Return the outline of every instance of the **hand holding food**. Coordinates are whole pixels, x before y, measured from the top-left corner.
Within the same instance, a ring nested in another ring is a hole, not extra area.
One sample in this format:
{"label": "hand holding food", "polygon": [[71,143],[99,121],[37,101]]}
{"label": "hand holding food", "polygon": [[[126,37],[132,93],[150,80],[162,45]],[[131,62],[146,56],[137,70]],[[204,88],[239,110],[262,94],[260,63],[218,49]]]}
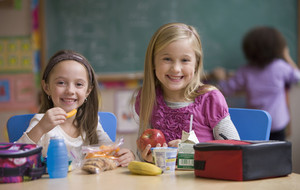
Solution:
{"label": "hand holding food", "polygon": [[138,145],[142,151],[143,151],[148,144],[152,145],[150,146],[152,147],[156,147],[158,143],[159,143],[162,147],[164,143],[166,143],[165,137],[163,133],[160,130],[156,129],[146,129],[143,133],[138,140]]}

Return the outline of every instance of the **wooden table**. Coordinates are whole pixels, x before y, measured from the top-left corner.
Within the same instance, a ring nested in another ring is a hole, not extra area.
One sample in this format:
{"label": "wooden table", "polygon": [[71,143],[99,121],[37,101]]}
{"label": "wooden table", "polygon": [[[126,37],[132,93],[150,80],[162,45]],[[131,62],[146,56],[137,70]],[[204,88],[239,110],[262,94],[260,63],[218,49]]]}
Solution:
{"label": "wooden table", "polygon": [[41,179],[27,182],[11,184],[0,184],[0,190],[45,190],[43,189],[51,190],[58,190],[62,189],[67,190],[69,189],[74,190],[127,190],[178,190],[176,189],[185,190],[195,189],[200,190],[246,190],[250,189],[257,190],[300,190],[300,174],[296,174],[294,173],[288,176],[284,177],[266,179],[249,181],[232,181],[208,179],[195,177],[193,171],[184,171],[176,170],[176,172],[172,174],[163,174],[159,176],[148,176],[132,175],[127,168],[118,168],[112,171],[108,171],[98,174],[87,174],[79,170],[70,172],[66,178],[54,179],[49,179],[48,175],[44,175]]}

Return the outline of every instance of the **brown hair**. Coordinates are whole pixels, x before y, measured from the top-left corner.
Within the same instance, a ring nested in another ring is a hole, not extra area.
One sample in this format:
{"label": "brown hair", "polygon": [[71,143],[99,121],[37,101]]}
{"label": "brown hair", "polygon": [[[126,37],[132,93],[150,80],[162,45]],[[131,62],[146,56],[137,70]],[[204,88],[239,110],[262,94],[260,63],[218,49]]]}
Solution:
{"label": "brown hair", "polygon": [[274,59],[279,58],[283,58],[283,51],[287,44],[283,36],[279,31],[274,28],[270,27],[256,27],[248,32],[245,36],[243,40],[243,45],[242,43],[244,53],[249,65],[257,66],[258,67],[262,68],[271,63]]}
{"label": "brown hair", "polygon": [[[85,102],[78,108],[76,116],[73,123],[79,131],[82,137],[83,132],[86,132],[86,137],[85,141],[89,142],[91,144],[97,144],[98,140],[96,130],[98,123],[98,116],[99,102],[98,98],[99,94],[98,87],[95,74],[93,69],[86,58],[80,54],[74,51],[70,50],[61,50],[54,54],[50,59],[44,71],[42,78],[46,83],[48,83],[49,77],[53,68],[60,62],[66,60],[73,60],[80,63],[85,67],[88,74],[89,80],[88,89],[91,89],[91,91]],[[42,90],[41,101],[41,106],[39,112],[44,114],[48,109],[53,108],[53,103],[44,90]]]}

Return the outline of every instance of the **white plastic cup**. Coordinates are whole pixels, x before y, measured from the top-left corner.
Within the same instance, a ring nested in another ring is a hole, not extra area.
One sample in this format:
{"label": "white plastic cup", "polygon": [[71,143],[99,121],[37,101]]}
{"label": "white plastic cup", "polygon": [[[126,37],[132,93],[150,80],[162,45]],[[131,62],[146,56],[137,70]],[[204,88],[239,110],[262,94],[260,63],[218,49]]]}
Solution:
{"label": "white plastic cup", "polygon": [[160,167],[163,171],[165,173],[171,173],[175,171],[176,163],[177,152],[177,148],[175,147],[153,147],[155,148],[151,148],[153,159],[156,166]]}

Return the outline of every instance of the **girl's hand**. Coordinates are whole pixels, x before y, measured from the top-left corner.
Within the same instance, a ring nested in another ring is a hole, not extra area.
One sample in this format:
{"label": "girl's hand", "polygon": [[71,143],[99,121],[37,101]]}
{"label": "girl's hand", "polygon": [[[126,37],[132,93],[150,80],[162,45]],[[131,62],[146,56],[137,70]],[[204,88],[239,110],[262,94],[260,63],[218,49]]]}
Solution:
{"label": "girl's hand", "polygon": [[40,121],[31,131],[27,133],[28,137],[34,142],[37,143],[43,135],[53,129],[54,127],[63,123],[66,121],[66,117],[67,115],[65,111],[61,108],[57,107],[49,109],[46,113],[45,113],[43,117]]}
{"label": "girl's hand", "polygon": [[181,139],[175,139],[177,140],[173,140],[168,143],[168,146],[171,147],[178,147],[178,145],[181,141]]}
{"label": "girl's hand", "polygon": [[[145,147],[144,151],[143,149],[142,151],[138,145],[138,149],[141,153],[142,158],[146,161],[152,163],[153,163],[153,161],[152,152],[150,151],[151,147],[151,145],[149,144]],[[159,143],[155,146],[157,147],[161,147],[161,144]],[[167,147],[169,146],[165,143],[164,142],[163,147]]]}
{"label": "girl's hand", "polygon": [[217,81],[222,80],[226,80],[227,78],[227,74],[225,69],[221,67],[218,67],[216,68],[212,71],[212,75]]}
{"label": "girl's hand", "polygon": [[132,151],[131,151],[128,149],[123,148],[119,150],[114,156],[120,157],[117,160],[122,167],[128,166],[129,162],[133,161],[134,159],[135,161],[135,156]]}
{"label": "girl's hand", "polygon": [[286,46],[283,51],[283,57],[292,67],[296,69],[297,68],[298,68],[296,64],[293,60],[290,55],[289,48]]}
{"label": "girl's hand", "polygon": [[44,134],[48,132],[54,128],[56,126],[61,124],[65,122],[67,114],[62,108],[56,107],[49,109],[45,114],[38,124],[41,129],[42,129]]}

